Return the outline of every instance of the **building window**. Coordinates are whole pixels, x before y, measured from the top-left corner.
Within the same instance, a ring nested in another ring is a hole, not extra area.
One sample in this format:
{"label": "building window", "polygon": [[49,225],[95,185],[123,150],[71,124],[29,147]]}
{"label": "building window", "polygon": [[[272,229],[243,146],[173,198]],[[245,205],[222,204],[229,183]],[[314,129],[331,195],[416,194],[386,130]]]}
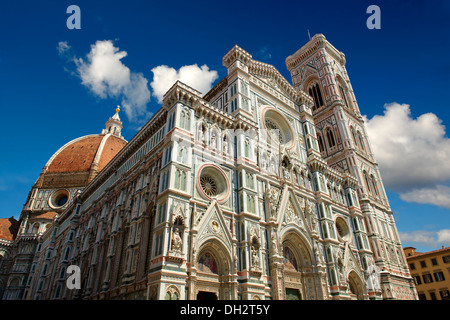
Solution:
{"label": "building window", "polygon": [[246,158],[250,158],[250,140],[247,138],[245,141],[244,146],[245,156]]}
{"label": "building window", "polygon": [[409,266],[410,266],[410,270],[415,270],[416,268],[414,263],[410,263]]}
{"label": "building window", "polygon": [[450,263],[450,255],[446,256],[443,256],[442,258],[444,263]]}
{"label": "building window", "polygon": [[319,150],[321,153],[324,152],[325,148],[324,147],[323,141],[321,135],[317,134],[318,144],[319,146]]}
{"label": "building window", "polygon": [[170,161],[171,157],[172,146],[168,146],[170,147],[166,148],[166,151],[164,161],[164,165],[168,163]]}
{"label": "building window", "polygon": [[450,295],[449,290],[441,290],[440,293],[441,299],[444,300],[450,300]]}
{"label": "building window", "polygon": [[249,195],[247,195],[247,211],[253,213],[255,213],[255,200],[253,196]]}
{"label": "building window", "polygon": [[424,281],[422,282],[427,283],[432,283],[433,281],[431,274],[425,274],[422,276]]}
{"label": "building window", "polygon": [[163,233],[161,232],[160,234],[156,235],[155,250],[155,256],[157,256],[162,254],[163,240]]}
{"label": "building window", "polygon": [[423,259],[423,261],[420,261],[421,268],[426,268],[427,266],[426,267],[426,263]]}
{"label": "building window", "polygon": [[204,175],[200,177],[200,185],[203,191],[210,197],[212,197],[216,195],[217,193],[217,185],[216,181],[210,176],[208,175]]}
{"label": "building window", "polygon": [[326,135],[328,144],[330,147],[331,148],[335,146],[336,145],[334,135],[331,129],[329,127],[326,131]]}
{"label": "building window", "polygon": [[437,261],[437,259],[436,258],[432,258],[431,261],[432,265],[435,266],[438,264]]}
{"label": "building window", "polygon": [[372,184],[372,186],[376,196],[379,196],[378,187],[377,188],[377,183],[374,176],[372,174],[370,177]]}
{"label": "building window", "polygon": [[308,91],[309,95],[313,98],[314,102],[314,105],[313,110],[315,110],[319,108],[324,105],[320,88],[318,83],[316,83],[310,87]]}
{"label": "building window", "polygon": [[427,296],[423,293],[420,293],[418,294],[419,300],[427,300],[426,297]]}
{"label": "building window", "polygon": [[359,133],[359,130],[357,134],[360,146],[363,151],[366,151],[365,147],[364,140],[360,132]]}
{"label": "building window", "polygon": [[166,205],[165,203],[162,205],[160,205],[158,215],[158,224],[164,221],[165,219]]}
{"label": "building window", "polygon": [[419,276],[414,276],[414,278],[416,285],[418,285],[422,284],[421,277]]}
{"label": "building window", "polygon": [[443,272],[436,272],[435,271],[434,276],[436,282],[444,281],[445,279]]}
{"label": "building window", "polygon": [[234,84],[230,86],[230,97],[233,97],[236,93],[237,92],[236,87],[236,81]]}
{"label": "building window", "polygon": [[231,102],[231,113],[233,113],[237,108],[237,99],[233,99]]}
{"label": "building window", "polygon": [[180,120],[180,127],[182,127],[184,129],[189,131],[190,129],[190,118],[189,111],[185,110],[183,110],[181,111]]}
{"label": "building window", "polygon": [[348,103],[346,94],[343,87],[339,85],[339,89],[340,89],[341,96],[343,99],[345,103],[345,105],[348,109],[349,108],[349,104]]}
{"label": "building window", "polygon": [[175,188],[181,190],[185,191],[186,179],[186,172],[182,170],[178,169],[177,168],[175,175]]}
{"label": "building window", "polygon": [[437,298],[435,292],[430,292],[431,301],[432,300],[437,300]]}
{"label": "building window", "polygon": [[250,173],[246,173],[246,186],[251,189],[254,189],[253,175]]}
{"label": "building window", "polygon": [[372,193],[371,184],[370,184],[368,175],[366,171],[363,171],[364,178],[366,183],[367,189],[368,192],[371,193]]}
{"label": "building window", "polygon": [[69,259],[70,251],[70,247],[66,248],[66,249],[64,257],[64,260],[68,260]]}

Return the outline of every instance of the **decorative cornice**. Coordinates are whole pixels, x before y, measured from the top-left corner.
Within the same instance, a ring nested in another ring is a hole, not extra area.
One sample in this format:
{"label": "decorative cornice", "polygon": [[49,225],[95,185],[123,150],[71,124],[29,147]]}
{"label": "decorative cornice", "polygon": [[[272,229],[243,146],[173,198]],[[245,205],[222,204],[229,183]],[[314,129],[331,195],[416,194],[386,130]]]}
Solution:
{"label": "decorative cornice", "polygon": [[325,49],[331,56],[343,66],[344,66],[346,62],[344,53],[341,52],[328,42],[323,34],[316,34],[313,38],[293,54],[286,58],[286,66],[290,72],[295,68],[304,63],[308,58],[316,53],[321,49]]}

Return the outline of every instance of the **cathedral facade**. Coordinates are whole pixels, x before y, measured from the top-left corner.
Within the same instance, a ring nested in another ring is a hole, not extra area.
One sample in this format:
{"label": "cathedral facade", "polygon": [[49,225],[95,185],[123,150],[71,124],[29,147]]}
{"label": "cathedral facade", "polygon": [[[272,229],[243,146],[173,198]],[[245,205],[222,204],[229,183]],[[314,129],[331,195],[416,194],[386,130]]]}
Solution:
{"label": "cathedral facade", "polygon": [[[81,140],[92,156],[83,170],[75,171],[70,161],[86,157],[75,141],[66,145],[49,160],[28,198],[20,218],[20,228],[9,257],[10,272],[4,277],[3,299],[245,299],[264,300],[295,299],[312,300],[335,299],[417,299],[417,294],[409,271],[383,184],[345,67],[345,57],[321,35],[316,35],[304,46],[285,60],[292,77],[293,86],[271,65],[254,60],[250,54],[236,45],[222,59],[229,74],[205,95],[178,81],[165,95],[162,107],[128,143],[119,135],[122,127],[118,112],[108,121],[102,134],[91,136],[101,142]],[[75,267],[80,281],[76,287],[68,285],[68,276]]]}

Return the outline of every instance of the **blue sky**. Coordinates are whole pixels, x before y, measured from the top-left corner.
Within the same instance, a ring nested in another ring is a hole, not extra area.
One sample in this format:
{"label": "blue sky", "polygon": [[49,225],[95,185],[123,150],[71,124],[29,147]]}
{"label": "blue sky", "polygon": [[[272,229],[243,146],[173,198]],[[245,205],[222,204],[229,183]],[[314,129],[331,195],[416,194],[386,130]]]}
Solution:
{"label": "blue sky", "polygon": [[[221,59],[236,43],[251,54],[253,58],[273,65],[291,82],[284,60],[308,41],[308,29],[312,35],[322,33],[335,47],[346,54],[348,72],[362,114],[367,117],[369,136],[372,141],[404,247],[410,245],[424,251],[450,245],[450,168],[447,160],[450,155],[450,144],[445,127],[450,121],[450,60],[448,54],[450,47],[450,1],[363,1],[249,1],[205,2],[101,1],[18,1],[2,3],[0,14],[2,37],[0,44],[0,103],[2,114],[0,173],[0,217],[18,217],[30,189],[47,161],[56,150],[67,142],[80,136],[100,132],[118,104],[129,103],[134,116],[120,113],[124,124],[123,136],[129,141],[145,121],[160,108],[154,78],[158,66],[175,74],[198,72],[207,85],[213,85],[227,74]],[[111,57],[116,58],[121,52],[127,55],[115,60],[117,71],[130,76],[115,96],[111,85],[99,88],[88,72],[93,64],[88,55],[99,40],[112,45]],[[370,30],[366,27],[367,7],[373,3],[381,8],[381,30]],[[81,30],[68,30],[66,8],[73,3],[81,8]],[[386,138],[385,132],[397,133],[398,141]],[[130,100],[131,92],[141,92],[140,100]]]}

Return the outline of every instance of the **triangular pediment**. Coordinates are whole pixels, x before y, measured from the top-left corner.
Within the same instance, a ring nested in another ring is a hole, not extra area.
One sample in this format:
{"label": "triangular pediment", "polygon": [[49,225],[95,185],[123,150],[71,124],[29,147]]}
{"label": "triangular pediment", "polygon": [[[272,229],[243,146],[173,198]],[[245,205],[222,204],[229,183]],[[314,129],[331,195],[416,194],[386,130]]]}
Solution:
{"label": "triangular pediment", "polygon": [[300,202],[293,192],[287,187],[283,191],[283,195],[280,207],[278,219],[278,223],[280,228],[284,227],[290,224],[298,227],[303,230],[308,231],[304,214],[305,204]]}
{"label": "triangular pediment", "polygon": [[219,239],[227,248],[231,248],[232,236],[230,231],[230,227],[226,220],[220,207],[217,201],[213,200],[203,215],[196,228],[198,236],[197,239],[197,247],[200,247],[202,243],[212,238]]}
{"label": "triangular pediment", "polygon": [[355,271],[362,279],[364,279],[363,275],[361,273],[361,266],[359,260],[354,254],[350,247],[348,242],[346,242],[345,246],[344,261],[344,265],[346,270],[347,276],[351,271]]}

